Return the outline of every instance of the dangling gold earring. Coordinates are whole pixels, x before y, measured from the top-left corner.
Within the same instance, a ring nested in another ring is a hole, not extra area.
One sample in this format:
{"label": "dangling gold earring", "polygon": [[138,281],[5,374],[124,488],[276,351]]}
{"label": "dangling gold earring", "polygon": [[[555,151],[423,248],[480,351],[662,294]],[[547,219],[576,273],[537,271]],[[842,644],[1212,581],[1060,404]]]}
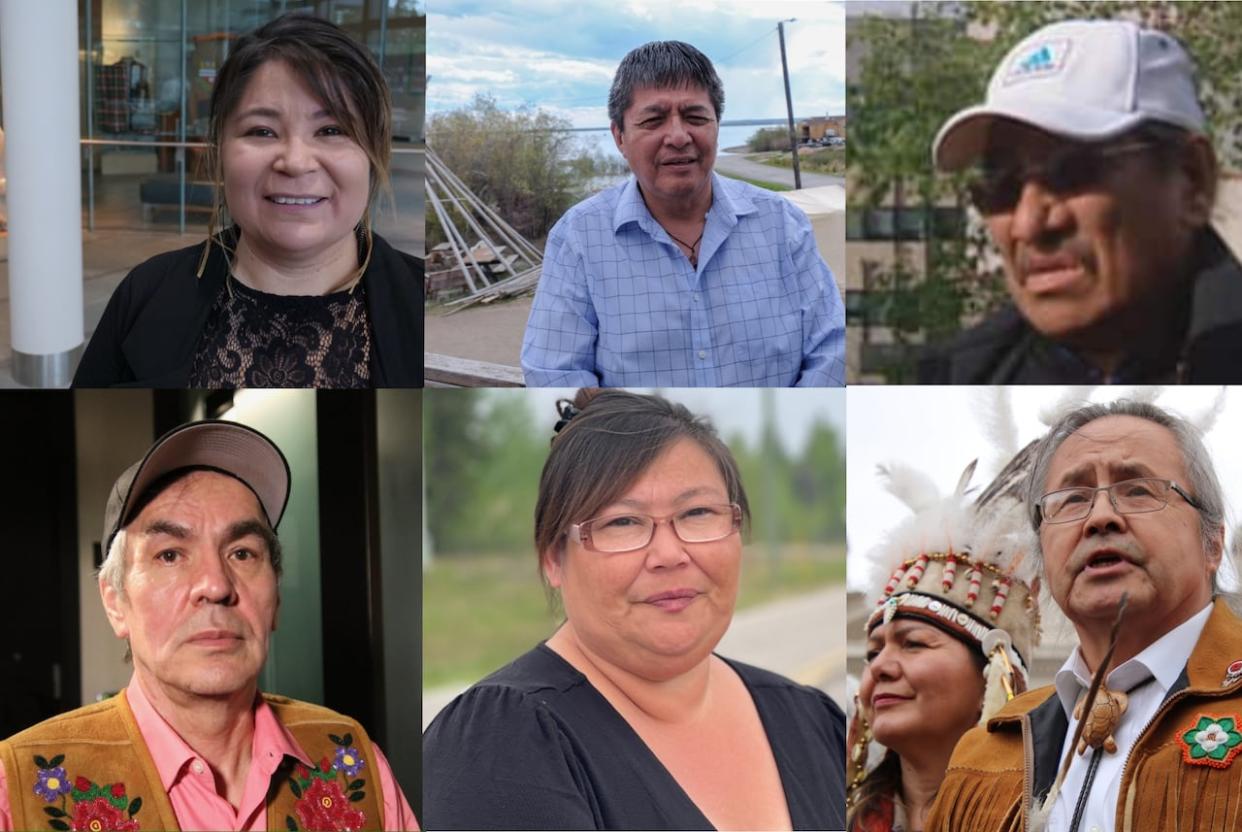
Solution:
{"label": "dangling gold earring", "polygon": [[870,745],[873,738],[871,729],[860,705],[857,692],[854,696],[855,714],[848,731],[849,739],[849,756],[847,760],[847,794],[846,803],[847,809],[853,809],[855,802],[855,795],[867,776],[866,764]]}

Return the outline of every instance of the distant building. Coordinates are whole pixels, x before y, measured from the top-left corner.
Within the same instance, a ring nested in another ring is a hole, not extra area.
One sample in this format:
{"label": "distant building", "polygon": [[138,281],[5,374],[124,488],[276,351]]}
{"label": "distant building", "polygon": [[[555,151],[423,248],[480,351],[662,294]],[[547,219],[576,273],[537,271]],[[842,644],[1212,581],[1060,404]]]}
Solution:
{"label": "distant building", "polygon": [[846,116],[834,116],[812,117],[798,122],[798,131],[801,142],[820,141],[824,136],[846,138]]}

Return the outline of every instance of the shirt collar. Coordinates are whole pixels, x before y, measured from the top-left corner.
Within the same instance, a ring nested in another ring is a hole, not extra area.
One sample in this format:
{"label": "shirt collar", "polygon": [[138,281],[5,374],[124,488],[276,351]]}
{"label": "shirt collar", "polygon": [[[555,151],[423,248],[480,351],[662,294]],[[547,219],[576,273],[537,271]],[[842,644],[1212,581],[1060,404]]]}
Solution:
{"label": "shirt collar", "polygon": [[[1134,657],[1115,668],[1108,676],[1106,682],[1110,689],[1126,691],[1149,677],[1154,677],[1163,694],[1169,690],[1179,677],[1196,645],[1213,607],[1210,603],[1201,610],[1154,642]],[[1092,675],[1082,657],[1080,648],[1075,648],[1057,673],[1055,679],[1056,692],[1066,713],[1072,720],[1072,714],[1081,692],[1089,688]]]}
{"label": "shirt collar", "polygon": [[[651,236],[655,236],[655,229],[660,226],[651,214],[644,201],[635,176],[631,175],[623,186],[613,213],[613,226],[614,234],[628,223],[636,223]],[[737,218],[757,211],[753,202],[743,194],[730,192],[726,181],[713,171],[711,175],[713,200],[707,216],[731,227],[737,224]]]}
{"label": "shirt collar", "polygon": [[[170,790],[190,763],[200,756],[181,737],[156,710],[144,691],[142,684],[135,674],[126,690],[127,698],[136,722],[154,762],[165,790]],[[286,755],[292,756],[310,768],[314,765],[277,718],[268,703],[260,695],[256,697],[254,734],[252,742],[252,765],[258,765],[269,778],[277,769]]]}

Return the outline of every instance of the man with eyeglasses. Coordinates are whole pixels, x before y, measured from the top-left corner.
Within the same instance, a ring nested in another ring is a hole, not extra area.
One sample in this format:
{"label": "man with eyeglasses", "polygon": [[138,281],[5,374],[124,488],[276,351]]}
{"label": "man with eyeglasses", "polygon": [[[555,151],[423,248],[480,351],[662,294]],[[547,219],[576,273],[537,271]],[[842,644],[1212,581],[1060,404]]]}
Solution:
{"label": "man with eyeglasses", "polygon": [[[1099,830],[1236,829],[1242,816],[1242,677],[1242,623],[1235,614],[1238,596],[1220,592],[1216,577],[1224,552],[1224,502],[1213,465],[1195,426],[1149,403],[1122,400],[1107,405],[1088,405],[1064,415],[1035,449],[1026,490],[1027,507],[1051,595],[1075,628],[1080,644],[1056,675],[1055,684],[1014,698],[991,720],[967,734],[957,746],[925,830],[962,832]],[[1080,745],[1073,744],[1092,677],[1103,664],[1105,674]],[[1123,597],[1128,599],[1111,657],[1112,630]]]}
{"label": "man with eyeglasses", "polygon": [[918,370],[923,383],[1226,383],[1242,378],[1242,268],[1210,226],[1216,190],[1217,164],[1196,90],[1192,59],[1172,36],[1122,21],[1065,21],[1040,29],[1009,52],[992,75],[985,103],[957,113],[939,130],[932,151],[938,169],[968,176],[971,198],[1000,254],[1012,303],[953,341],[927,350]]}

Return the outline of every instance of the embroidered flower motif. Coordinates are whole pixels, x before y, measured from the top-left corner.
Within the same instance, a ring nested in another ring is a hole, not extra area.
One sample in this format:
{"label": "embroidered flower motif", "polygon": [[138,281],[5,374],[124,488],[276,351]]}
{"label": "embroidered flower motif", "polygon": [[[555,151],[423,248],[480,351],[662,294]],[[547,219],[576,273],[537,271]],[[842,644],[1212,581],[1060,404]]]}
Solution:
{"label": "embroidered flower motif", "polygon": [[1195,740],[1202,748],[1206,752],[1210,755],[1219,746],[1226,744],[1229,738],[1229,734],[1218,723],[1212,723],[1208,728],[1197,732],[1195,735]]}
{"label": "embroidered flower motif", "polygon": [[339,830],[354,830],[362,828],[365,822],[365,815],[361,812],[350,808],[350,802],[336,781],[325,781],[315,777],[300,800],[295,805],[295,810],[304,830],[328,830],[332,832]]}
{"label": "embroidered flower motif", "polygon": [[365,762],[355,747],[338,747],[333,765],[334,769],[344,772],[346,776],[351,778],[356,776],[359,770],[365,766]]}
{"label": "embroidered flower motif", "polygon": [[[59,806],[46,806],[43,811],[48,817],[47,824],[58,832],[71,832],[71,830],[135,832],[141,827],[135,817],[143,804],[142,797],[128,798],[124,782],[100,785],[81,775],[74,778],[72,782],[62,766],[64,755],[56,755],[49,761],[37,754],[32,758],[38,768],[35,792],[51,805],[59,798]],[[71,809],[66,795],[74,802]]]}
{"label": "embroidered flower motif", "polygon": [[68,793],[72,789],[65,771],[60,765],[52,768],[43,768],[38,771],[34,791],[47,802],[52,802],[61,795]]}
{"label": "embroidered flower motif", "polygon": [[1205,765],[1220,768],[1226,768],[1232,763],[1233,759],[1242,749],[1242,733],[1238,729],[1238,720],[1236,716],[1230,715],[1217,717],[1201,715],[1196,724],[1184,732],[1179,738],[1183,747],[1183,760],[1189,764]]}
{"label": "embroidered flower motif", "polygon": [[83,832],[138,832],[139,826],[137,822],[128,817],[105,798],[98,797],[94,799],[76,803],[71,829]]}

